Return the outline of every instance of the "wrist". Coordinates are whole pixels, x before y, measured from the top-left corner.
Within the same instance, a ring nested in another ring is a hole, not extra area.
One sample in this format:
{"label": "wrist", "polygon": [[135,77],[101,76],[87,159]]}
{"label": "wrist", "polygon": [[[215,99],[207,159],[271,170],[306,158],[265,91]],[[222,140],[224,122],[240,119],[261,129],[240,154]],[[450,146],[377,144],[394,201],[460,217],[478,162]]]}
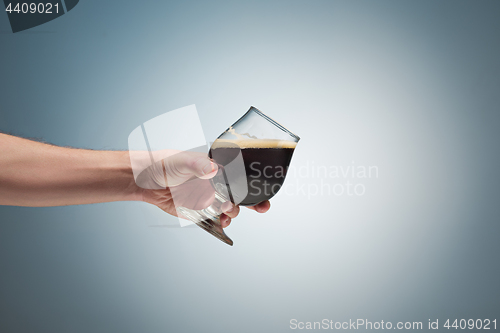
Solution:
{"label": "wrist", "polygon": [[129,152],[116,152],[118,156],[117,163],[115,167],[115,171],[118,177],[123,180],[123,186],[120,190],[121,197],[120,201],[143,201],[143,189],[138,186],[135,181],[134,175],[132,169],[130,159]]}

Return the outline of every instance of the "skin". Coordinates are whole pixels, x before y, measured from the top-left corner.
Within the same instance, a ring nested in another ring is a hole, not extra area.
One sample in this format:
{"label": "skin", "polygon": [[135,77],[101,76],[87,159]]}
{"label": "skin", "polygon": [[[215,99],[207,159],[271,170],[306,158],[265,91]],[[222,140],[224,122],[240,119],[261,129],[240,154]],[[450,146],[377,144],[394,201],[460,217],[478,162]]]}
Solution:
{"label": "skin", "polygon": [[[207,185],[209,179],[217,173],[217,165],[211,162],[205,155],[195,154],[176,154],[172,151],[167,151],[161,167],[162,177],[158,177],[158,173],[147,172],[143,175],[145,182],[156,186],[138,186],[132,170],[129,152],[117,151],[97,151],[60,147],[33,141],[0,133],[0,205],[35,207],[62,206],[120,201],[143,201],[158,207],[170,215],[177,216],[173,196],[178,204],[180,199],[189,208],[189,204],[198,209],[208,206],[213,198],[213,194]],[[228,203],[223,208],[224,213],[221,217],[222,226],[226,228],[239,213],[240,207]],[[270,206],[269,200],[248,208],[260,213],[268,212]],[[196,177],[200,183],[196,186],[191,185],[185,181]],[[206,187],[206,191],[199,190]]]}

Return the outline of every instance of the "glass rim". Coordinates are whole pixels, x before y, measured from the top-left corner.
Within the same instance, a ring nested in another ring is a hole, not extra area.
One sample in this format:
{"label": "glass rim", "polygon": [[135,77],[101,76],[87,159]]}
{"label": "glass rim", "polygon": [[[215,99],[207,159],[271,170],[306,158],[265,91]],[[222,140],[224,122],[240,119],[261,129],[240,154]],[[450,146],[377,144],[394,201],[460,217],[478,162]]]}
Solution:
{"label": "glass rim", "polygon": [[242,118],[248,113],[252,111],[264,118],[280,129],[288,134],[298,142],[300,139],[300,137],[292,132],[282,125],[270,117],[265,114],[254,106],[251,106],[249,110]]}

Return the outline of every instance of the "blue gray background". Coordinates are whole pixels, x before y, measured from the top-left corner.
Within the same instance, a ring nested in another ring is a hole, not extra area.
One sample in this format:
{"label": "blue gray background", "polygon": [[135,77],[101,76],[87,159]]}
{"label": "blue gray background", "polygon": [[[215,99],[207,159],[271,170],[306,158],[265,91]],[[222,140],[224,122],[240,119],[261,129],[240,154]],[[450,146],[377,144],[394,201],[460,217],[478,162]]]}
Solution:
{"label": "blue gray background", "polygon": [[[366,192],[362,197],[278,193],[267,215],[244,210],[226,231],[236,243],[232,249],[196,228],[155,228],[150,225],[178,222],[147,203],[127,202],[56,208],[0,207],[0,332],[288,332],[290,318],[302,321],[365,319],[373,321],[417,321],[480,318],[500,319],[499,204],[500,3],[496,1],[209,1],[193,2],[84,0],[66,15],[36,28],[12,35],[6,13],[0,15],[0,130],[61,145],[95,149],[127,149],[127,136],[136,126],[162,113],[196,103],[207,139],[213,140],[253,104],[301,136],[292,165],[378,165],[379,178],[365,180]],[[318,183],[319,179],[297,177],[288,177],[287,183]]]}

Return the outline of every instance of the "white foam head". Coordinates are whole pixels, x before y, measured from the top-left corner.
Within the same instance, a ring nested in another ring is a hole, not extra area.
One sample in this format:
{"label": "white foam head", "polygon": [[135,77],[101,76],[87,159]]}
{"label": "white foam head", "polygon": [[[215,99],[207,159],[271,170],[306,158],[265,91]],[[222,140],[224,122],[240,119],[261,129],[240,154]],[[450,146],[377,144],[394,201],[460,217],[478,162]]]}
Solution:
{"label": "white foam head", "polygon": [[242,149],[249,148],[282,148],[295,149],[297,142],[275,139],[239,139],[233,140],[221,139],[217,139],[213,144],[211,148],[213,149],[218,148],[230,148],[236,145]]}

